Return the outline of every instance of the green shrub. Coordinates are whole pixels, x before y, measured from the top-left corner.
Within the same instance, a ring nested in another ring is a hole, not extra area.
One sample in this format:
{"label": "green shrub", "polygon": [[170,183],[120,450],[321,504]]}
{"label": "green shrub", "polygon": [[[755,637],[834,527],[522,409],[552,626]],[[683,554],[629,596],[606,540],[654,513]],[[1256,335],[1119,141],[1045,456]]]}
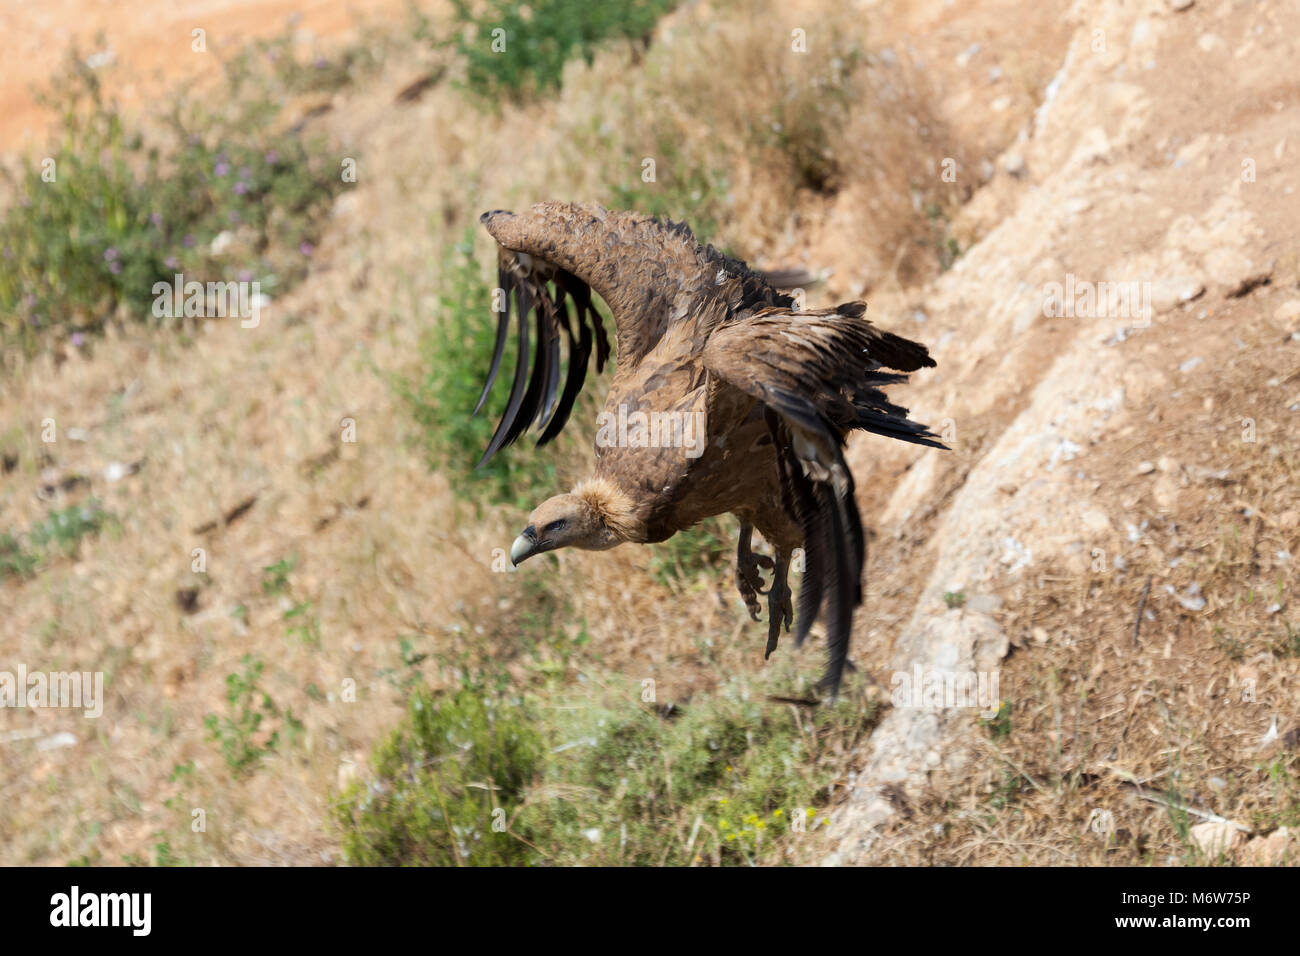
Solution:
{"label": "green shrub", "polygon": [[472,4],[467,0],[453,0],[455,33],[448,42],[465,62],[467,88],[488,99],[503,96],[517,101],[560,87],[565,62],[578,55],[590,62],[597,46],[605,40],[626,39],[647,43],[658,19],[676,5],[676,0],[625,0],[619,3],[594,3],[587,0],[534,0],[526,5],[509,0],[489,0],[482,4]]}
{"label": "green shrub", "polygon": [[340,804],[336,816],[344,831],[343,844],[348,861],[356,865],[510,865],[530,862],[536,855],[513,831],[512,822],[523,800],[525,789],[539,771],[542,757],[541,742],[531,722],[518,704],[467,686],[454,694],[437,696],[421,691],[412,698],[407,721],[374,751],[375,781],[353,783]]}
{"label": "green shrub", "polygon": [[28,163],[25,172],[7,175],[9,191],[18,199],[0,218],[0,339],[22,342],[30,352],[51,331],[81,344],[81,333],[99,329],[113,315],[151,321],[155,281],[170,281],[177,272],[194,281],[257,281],[266,294],[283,289],[305,274],[320,222],[343,183],[337,161],[329,151],[292,128],[275,133],[282,98],[266,76],[243,73],[240,60],[228,70],[224,94],[214,104],[181,97],[148,141],[104,94],[97,74],[74,57],[70,69],[46,98],[61,116],[61,139],[49,156]]}
{"label": "green shrub", "polygon": [[875,723],[875,706],[850,700],[802,716],[739,679],[665,717],[641,702],[635,685],[621,699],[584,692],[560,694],[545,676],[536,695],[472,686],[447,694],[418,693],[402,726],[374,753],[374,779],[351,784],[336,810],[346,856],[353,864],[570,865],[683,865],[702,862],[744,864],[782,856],[782,847],[825,825],[824,806],[847,753]]}

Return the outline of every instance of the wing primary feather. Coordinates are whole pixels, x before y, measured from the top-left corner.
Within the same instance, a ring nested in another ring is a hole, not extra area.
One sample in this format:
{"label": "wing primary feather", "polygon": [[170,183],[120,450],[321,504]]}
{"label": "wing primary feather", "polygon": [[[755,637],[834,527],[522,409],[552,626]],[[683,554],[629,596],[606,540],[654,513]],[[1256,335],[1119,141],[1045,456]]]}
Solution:
{"label": "wing primary feather", "polygon": [[564,288],[557,278],[552,306],[554,320],[553,325],[554,335],[550,358],[551,374],[548,380],[548,389],[542,413],[538,421],[538,429],[544,429],[554,413],[559,396],[560,378],[560,331],[567,345],[567,352],[571,362],[574,351],[574,338]]}
{"label": "wing primary feather", "polygon": [[[570,348],[566,381],[554,414],[542,436],[538,440],[537,445],[542,446],[553,440],[560,432],[568,420],[585,380],[592,348],[592,334],[588,325],[579,318],[576,323],[578,330],[578,337],[576,343],[571,333],[569,338]],[[567,303],[562,302],[561,307],[567,315]]]}
{"label": "wing primary feather", "polygon": [[555,408],[559,393],[561,377],[560,373],[561,359],[560,336],[556,327],[554,317],[551,318],[549,332],[546,385],[545,394],[541,413],[538,419],[538,424],[541,428],[550,418]]}
{"label": "wing primary feather", "polygon": [[498,374],[507,339],[510,316],[510,303],[513,277],[508,269],[501,267],[498,271],[498,284],[504,296],[504,309],[499,314],[494,351],[485,384],[471,416],[477,415],[484,405]]}
{"label": "wing primary feather", "polygon": [[510,445],[526,431],[540,413],[549,368],[551,319],[548,314],[550,302],[543,287],[534,294],[533,309],[537,342],[533,356],[533,366],[527,389],[514,419],[507,433],[504,444]]}
{"label": "wing primary feather", "polygon": [[483,467],[504,444],[518,414],[525,392],[528,369],[529,346],[528,313],[532,307],[532,294],[528,284],[519,284],[516,288],[517,329],[518,349],[513,385],[506,409],[482,458],[476,467]]}
{"label": "wing primary feather", "polygon": [[592,302],[589,286],[570,273],[561,273],[560,278],[564,282],[575,302],[579,322],[589,319],[595,335],[596,349],[596,366],[598,374],[602,372],[610,354],[610,347],[601,317]]}

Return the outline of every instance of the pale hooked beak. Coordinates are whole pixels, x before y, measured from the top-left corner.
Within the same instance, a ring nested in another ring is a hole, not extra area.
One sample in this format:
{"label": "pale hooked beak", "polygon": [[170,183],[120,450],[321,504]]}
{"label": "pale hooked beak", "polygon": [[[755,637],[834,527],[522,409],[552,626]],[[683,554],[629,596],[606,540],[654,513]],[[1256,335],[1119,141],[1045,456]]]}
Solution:
{"label": "pale hooked beak", "polygon": [[515,539],[510,550],[512,565],[516,566],[537,552],[538,544],[535,528],[530,525]]}

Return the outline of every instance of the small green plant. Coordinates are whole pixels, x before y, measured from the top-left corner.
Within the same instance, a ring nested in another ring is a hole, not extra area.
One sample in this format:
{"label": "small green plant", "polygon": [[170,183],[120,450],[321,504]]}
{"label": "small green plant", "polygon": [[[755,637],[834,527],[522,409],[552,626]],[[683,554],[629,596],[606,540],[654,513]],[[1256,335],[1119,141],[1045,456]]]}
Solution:
{"label": "small green plant", "polygon": [[950,234],[951,220],[950,213],[937,203],[931,202],[926,208],[926,215],[930,225],[936,258],[941,272],[946,271],[954,264],[961,254],[960,242]]}
{"label": "small green plant", "polygon": [[1193,822],[1183,797],[1179,790],[1176,782],[1171,782],[1164,794],[1164,802],[1169,821],[1178,839],[1187,847],[1190,854],[1194,855],[1199,852],[1191,838],[1190,833]]}
{"label": "small green plant", "polygon": [[960,608],[965,605],[966,595],[964,591],[949,591],[944,594],[944,601],[946,606],[950,609]]}
{"label": "small green plant", "polygon": [[1008,766],[1002,766],[998,783],[993,787],[993,791],[989,798],[989,805],[993,810],[1000,811],[1012,806],[1018,799],[1023,790],[1026,779],[1022,773]]}
{"label": "small green plant", "polygon": [[310,647],[319,648],[321,639],[319,617],[313,614],[311,602],[299,600],[293,596],[289,576],[296,566],[298,556],[292,555],[264,568],[265,575],[261,584],[264,594],[284,596],[286,603],[282,616],[287,625],[286,636],[297,639]]}
{"label": "small green plant", "polygon": [[412,637],[404,636],[399,639],[399,656],[403,668],[384,668],[379,671],[378,676],[385,678],[390,685],[404,694],[411,694],[422,682],[422,673],[419,666],[430,656],[426,653],[417,652]]}
{"label": "small green plant", "polygon": [[12,533],[0,534],[0,580],[10,577],[30,577],[52,559],[75,556],[82,540],[111,527],[117,527],[117,519],[104,509],[97,499],[91,498],[82,503],[50,511],[45,518],[30,529],[24,539]]}
{"label": "small green plant", "polygon": [[10,533],[0,534],[0,582],[9,577],[31,577],[40,563],[40,558],[29,550],[17,537]]}
{"label": "small green plant", "polygon": [[[1289,621],[1283,621],[1280,626],[1281,631],[1274,640],[1272,645],[1276,656],[1300,657],[1300,627],[1296,627]],[[0,541],[0,555],[3,555],[3,543]],[[3,558],[0,556],[0,567],[3,567]]]}
{"label": "small green plant", "polygon": [[264,577],[262,583],[263,594],[272,595],[278,595],[287,592],[289,588],[289,576],[296,567],[297,555],[292,555],[264,568]]}
{"label": "small green plant", "polygon": [[1221,625],[1215,625],[1212,631],[1212,638],[1217,646],[1232,660],[1240,660],[1245,656],[1246,646],[1240,639],[1228,632]]}
{"label": "small green plant", "polygon": [[474,6],[467,0],[453,0],[453,34],[447,42],[465,63],[465,86],[483,98],[505,97],[517,101],[560,88],[565,62],[578,55],[590,63],[597,45],[607,40],[628,39],[647,44],[657,20],[676,5],[676,0],[625,0],[619,4],[591,3],[584,0],[534,0],[525,6],[508,0],[493,0]]}
{"label": "small green plant", "polygon": [[154,835],[159,840],[154,846],[154,867],[172,867],[181,866],[182,862],[172,847],[169,839],[160,832]]}
{"label": "small green plant", "polygon": [[268,694],[258,686],[265,664],[246,653],[241,659],[242,673],[230,673],[226,679],[227,716],[208,714],[204,721],[209,740],[218,744],[228,767],[237,774],[246,774],[255,769],[265,755],[277,749],[281,741],[279,730],[263,737],[262,724],[268,718],[283,717],[283,724],[291,736],[301,732],[302,724],[293,715],[291,710],[281,713]]}
{"label": "small green plant", "polygon": [[981,718],[979,722],[980,726],[987,728],[994,740],[1004,740],[1010,735],[1012,728],[1012,709],[1009,701],[1004,700],[999,702],[999,706],[995,715],[990,718]]}
{"label": "small green plant", "polygon": [[285,610],[283,617],[288,625],[286,629],[286,636],[292,639],[297,639],[307,646],[318,649],[321,644],[320,622],[318,616],[312,613],[312,604],[308,602],[300,602]]}
{"label": "small green plant", "polygon": [[99,534],[114,519],[104,510],[98,500],[92,498],[81,504],[51,511],[43,521],[31,529],[29,536],[30,545],[38,552],[55,552],[65,557],[74,554],[83,538],[89,535]]}

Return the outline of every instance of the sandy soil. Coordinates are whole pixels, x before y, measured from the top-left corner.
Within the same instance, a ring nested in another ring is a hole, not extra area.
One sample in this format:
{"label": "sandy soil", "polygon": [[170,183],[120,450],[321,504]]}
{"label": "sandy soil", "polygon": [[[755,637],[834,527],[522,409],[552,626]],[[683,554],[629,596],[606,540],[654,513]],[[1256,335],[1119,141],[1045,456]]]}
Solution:
{"label": "sandy soil", "polygon": [[[137,106],[179,79],[204,76],[213,66],[207,57],[235,48],[253,38],[277,34],[292,23],[296,36],[305,44],[347,35],[361,18],[400,14],[407,6],[404,0],[68,0],[0,0],[0,59],[6,66],[0,78],[0,140],[5,151],[43,143],[51,118],[33,96],[62,65],[70,48],[76,47],[84,57],[111,55],[114,69],[109,83],[126,106]],[[193,52],[192,30],[205,29],[208,54]]]}

